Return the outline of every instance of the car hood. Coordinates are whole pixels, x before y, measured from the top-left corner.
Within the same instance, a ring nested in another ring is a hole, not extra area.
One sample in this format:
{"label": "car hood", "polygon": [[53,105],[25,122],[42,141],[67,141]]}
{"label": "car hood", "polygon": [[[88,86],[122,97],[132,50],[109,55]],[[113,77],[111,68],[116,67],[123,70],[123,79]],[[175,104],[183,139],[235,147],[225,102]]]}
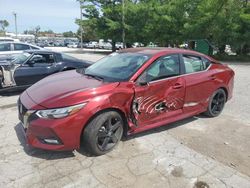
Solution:
{"label": "car hood", "polygon": [[96,79],[89,77],[77,72],[76,70],[71,70],[73,71],[68,71],[52,75],[45,78],[28,88],[26,91],[30,98],[37,104],[46,108],[55,108],[68,106],[78,104],[86,101],[90,98],[97,96],[112,90],[119,85],[119,82],[113,83],[106,83]]}

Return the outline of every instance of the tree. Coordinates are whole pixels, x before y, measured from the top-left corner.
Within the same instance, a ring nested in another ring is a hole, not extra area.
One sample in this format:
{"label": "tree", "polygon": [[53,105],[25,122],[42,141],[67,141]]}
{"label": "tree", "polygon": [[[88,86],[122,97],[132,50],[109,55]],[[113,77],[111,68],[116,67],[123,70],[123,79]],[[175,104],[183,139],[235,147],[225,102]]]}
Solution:
{"label": "tree", "polygon": [[86,28],[90,28],[99,38],[107,39],[111,39],[112,41],[112,49],[115,50],[115,42],[120,41],[122,41],[122,11],[121,0],[106,1],[104,0],[85,0],[86,3],[82,5],[85,11],[83,15],[88,19],[82,20],[76,20],[76,23],[80,25],[86,33]]}
{"label": "tree", "polygon": [[66,31],[68,32],[63,32],[63,36],[66,37],[75,37],[75,33],[74,33],[71,31]]}
{"label": "tree", "polygon": [[41,29],[39,25],[35,27],[34,32],[35,38],[35,42],[37,42],[39,34],[40,29]]}
{"label": "tree", "polygon": [[6,27],[8,27],[9,26],[9,22],[6,20],[0,20],[0,27],[3,32],[5,32]]}
{"label": "tree", "polygon": [[219,48],[221,53],[224,53],[226,44],[229,44],[240,53],[246,54],[250,45],[250,10],[248,0],[160,0],[124,0],[125,4],[125,25],[122,21],[122,0],[85,0],[84,9],[84,20],[77,20],[76,23],[84,28],[87,38],[91,33],[98,38],[108,39],[112,39],[114,48],[114,42],[122,40],[122,31],[126,30],[126,41],[130,43],[137,42],[142,42],[145,44],[152,42],[159,44],[161,46],[175,46],[186,41],[196,39],[207,39],[212,43]]}

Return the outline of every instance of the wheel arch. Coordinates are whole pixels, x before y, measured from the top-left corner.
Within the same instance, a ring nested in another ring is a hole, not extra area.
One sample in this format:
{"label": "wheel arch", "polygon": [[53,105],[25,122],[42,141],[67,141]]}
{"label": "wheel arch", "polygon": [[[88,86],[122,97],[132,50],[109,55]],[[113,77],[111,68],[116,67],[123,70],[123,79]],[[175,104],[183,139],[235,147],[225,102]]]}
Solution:
{"label": "wheel arch", "polygon": [[73,70],[76,68],[72,67],[65,67],[60,71],[64,71]]}
{"label": "wheel arch", "polygon": [[224,91],[226,95],[226,102],[228,99],[228,91],[226,87],[223,86],[217,89],[221,89],[224,90]]}
{"label": "wheel arch", "polygon": [[81,144],[83,133],[90,122],[99,115],[106,112],[114,111],[120,114],[124,122],[123,129],[124,129],[123,134],[125,136],[127,135],[128,129],[128,121],[125,114],[122,110],[118,108],[111,107],[109,108],[102,109],[96,112],[91,116],[83,127],[81,131],[80,140],[80,146],[82,143]]}

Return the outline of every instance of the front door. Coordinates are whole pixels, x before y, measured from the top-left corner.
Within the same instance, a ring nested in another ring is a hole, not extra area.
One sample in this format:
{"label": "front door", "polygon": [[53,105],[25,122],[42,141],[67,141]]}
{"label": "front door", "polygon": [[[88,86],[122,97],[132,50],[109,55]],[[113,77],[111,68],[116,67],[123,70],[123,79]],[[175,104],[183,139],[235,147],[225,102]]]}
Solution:
{"label": "front door", "polygon": [[35,54],[25,63],[18,67],[15,71],[14,76],[16,83],[18,86],[23,85],[30,85],[53,73],[55,71],[54,68],[54,58],[52,53],[38,53],[40,54]]}
{"label": "front door", "polygon": [[150,65],[138,79],[135,88],[135,95],[133,103],[133,112],[136,123],[138,127],[146,126],[156,124],[166,120],[168,118],[180,114],[182,110],[184,102],[185,92],[185,81],[183,78],[179,77],[180,73],[180,66],[179,55],[175,54],[173,55],[163,56]]}

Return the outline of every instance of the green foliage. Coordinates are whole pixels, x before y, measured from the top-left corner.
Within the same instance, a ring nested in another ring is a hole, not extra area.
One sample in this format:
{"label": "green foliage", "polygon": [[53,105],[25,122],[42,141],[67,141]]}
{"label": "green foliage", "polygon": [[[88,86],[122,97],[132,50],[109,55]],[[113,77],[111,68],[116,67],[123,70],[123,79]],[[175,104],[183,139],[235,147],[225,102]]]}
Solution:
{"label": "green foliage", "polygon": [[9,22],[6,20],[0,20],[0,31],[6,32],[5,31],[6,27],[10,26],[9,25]]}
{"label": "green foliage", "polygon": [[75,33],[71,31],[66,31],[68,32],[63,32],[63,37],[75,37]]}
{"label": "green foliage", "polygon": [[122,0],[81,0],[84,11],[84,17],[83,21],[77,20],[76,23],[82,26],[85,34],[90,32],[96,38],[111,39],[114,41],[122,41],[122,31],[124,28],[126,35],[126,42],[130,43],[137,42],[141,42],[145,44],[152,42],[159,44],[160,46],[177,45],[183,42],[193,39],[207,39],[220,49],[223,53],[226,44],[230,44],[238,53],[247,53],[250,46],[250,6],[248,1],[238,0],[124,0],[125,6],[124,7],[125,24],[122,23]]}

